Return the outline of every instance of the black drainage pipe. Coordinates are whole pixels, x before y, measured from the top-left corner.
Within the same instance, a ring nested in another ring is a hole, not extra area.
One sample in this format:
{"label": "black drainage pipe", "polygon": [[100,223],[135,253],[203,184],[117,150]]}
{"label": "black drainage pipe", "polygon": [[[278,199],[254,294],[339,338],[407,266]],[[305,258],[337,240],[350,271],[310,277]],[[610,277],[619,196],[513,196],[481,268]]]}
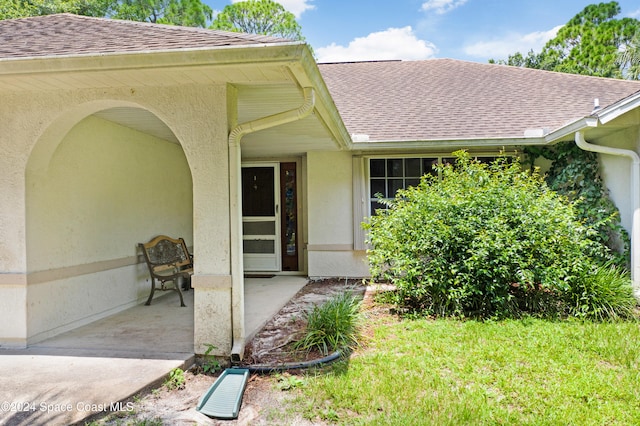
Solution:
{"label": "black drainage pipe", "polygon": [[329,355],[319,359],[296,363],[285,363],[272,365],[264,364],[256,364],[252,365],[238,366],[240,368],[244,368],[248,369],[250,373],[261,374],[266,374],[282,372],[292,370],[296,370],[309,369],[309,368],[321,366],[335,362],[337,360],[342,358],[344,354],[342,350],[338,350]]}

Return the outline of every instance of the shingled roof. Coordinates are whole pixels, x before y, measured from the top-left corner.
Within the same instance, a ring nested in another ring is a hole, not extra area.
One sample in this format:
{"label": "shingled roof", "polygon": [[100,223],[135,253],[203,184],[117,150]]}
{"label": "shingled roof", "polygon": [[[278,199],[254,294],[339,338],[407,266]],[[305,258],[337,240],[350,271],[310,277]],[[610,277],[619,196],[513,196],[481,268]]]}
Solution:
{"label": "shingled roof", "polygon": [[291,41],[275,37],[184,27],[80,16],[71,14],[57,14],[52,15],[0,21],[0,59],[16,59],[30,57],[94,54],[126,53],[182,49],[211,48],[216,47],[282,43]]}
{"label": "shingled roof", "polygon": [[[522,138],[528,129],[544,129],[552,131],[592,113],[595,99],[604,107],[640,91],[640,82],[609,79],[447,59],[434,59],[423,61],[392,61],[319,64],[320,71],[349,133],[366,136],[371,142]],[[53,15],[0,21],[0,60],[17,60],[34,57],[85,56],[109,54],[154,52],[189,49],[206,49],[289,43],[290,40],[266,36],[80,16],[69,14]]]}
{"label": "shingled roof", "polygon": [[605,107],[640,90],[640,82],[600,78],[498,65],[477,63],[448,59],[435,59],[423,61],[397,61],[321,64],[320,70],[350,134],[368,135],[370,141],[409,141],[514,138],[522,138],[527,129],[545,129],[553,131],[570,122],[590,115],[594,108],[594,99],[598,98],[601,106]]}

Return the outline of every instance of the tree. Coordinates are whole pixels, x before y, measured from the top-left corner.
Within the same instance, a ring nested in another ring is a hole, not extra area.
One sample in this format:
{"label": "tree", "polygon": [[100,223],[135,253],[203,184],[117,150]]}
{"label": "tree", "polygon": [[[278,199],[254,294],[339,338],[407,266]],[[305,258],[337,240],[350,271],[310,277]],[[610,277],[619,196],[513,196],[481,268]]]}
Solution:
{"label": "tree", "polygon": [[2,0],[0,3],[0,20],[8,19],[12,19],[24,17],[32,15],[32,7],[29,5],[23,5],[21,1],[17,0]]}
{"label": "tree", "polygon": [[58,13],[72,13],[80,15],[99,17],[105,16],[108,12],[113,3],[113,0],[0,0],[0,20],[53,14]]}
{"label": "tree", "polygon": [[620,50],[629,45],[635,34],[640,31],[640,21],[633,18],[614,19],[621,11],[620,5],[615,1],[587,6],[559,30],[557,35],[545,45],[540,53],[530,51],[526,57],[519,52],[509,56],[507,61],[497,61],[504,64],[569,73],[617,78],[623,78],[623,68],[617,60]]}
{"label": "tree", "polygon": [[200,0],[171,0],[165,14],[164,19],[159,22],[168,24],[206,28],[208,24],[212,19],[213,11],[209,6],[205,4]]}
{"label": "tree", "polygon": [[300,25],[297,22],[294,15],[286,10],[282,5],[271,0],[249,0],[227,5],[222,12],[217,15],[210,28],[214,29],[255,34],[269,35],[294,40],[304,41]]}
{"label": "tree", "polygon": [[640,79],[640,32],[637,32],[630,42],[622,48],[618,55],[618,63],[622,70],[624,77],[630,79],[635,80]]}
{"label": "tree", "polygon": [[177,25],[199,27],[205,28],[212,19],[213,12],[211,8],[200,0],[0,0],[0,20],[60,13],[72,13],[85,16],[106,17],[136,21]]}
{"label": "tree", "polygon": [[121,0],[117,4],[112,15],[113,18],[144,22],[196,27],[206,27],[208,22],[211,21],[213,12],[211,8],[200,0]]}

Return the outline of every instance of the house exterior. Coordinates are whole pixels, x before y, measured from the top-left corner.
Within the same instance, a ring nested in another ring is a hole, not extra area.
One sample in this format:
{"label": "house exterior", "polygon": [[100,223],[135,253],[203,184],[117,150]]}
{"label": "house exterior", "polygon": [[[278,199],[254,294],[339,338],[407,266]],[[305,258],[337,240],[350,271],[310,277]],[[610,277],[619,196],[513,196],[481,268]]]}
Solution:
{"label": "house exterior", "polygon": [[479,156],[495,156],[500,151],[573,140],[585,149],[599,151],[603,175],[632,239],[634,280],[640,277],[637,255],[640,203],[640,83],[442,59],[408,62],[401,61],[317,64],[306,44],[269,37],[101,19],[62,14],[0,22],[0,182],[3,198],[0,208],[0,348],[21,348],[143,302],[149,292],[149,276],[136,245],[161,234],[184,238],[194,253],[194,352],[201,353],[212,343],[220,356],[241,357],[245,342],[244,273],[297,274],[313,277],[362,277],[367,275],[365,237],[360,225],[375,207],[376,191],[391,197],[397,188],[412,184],[436,162],[462,147]]}

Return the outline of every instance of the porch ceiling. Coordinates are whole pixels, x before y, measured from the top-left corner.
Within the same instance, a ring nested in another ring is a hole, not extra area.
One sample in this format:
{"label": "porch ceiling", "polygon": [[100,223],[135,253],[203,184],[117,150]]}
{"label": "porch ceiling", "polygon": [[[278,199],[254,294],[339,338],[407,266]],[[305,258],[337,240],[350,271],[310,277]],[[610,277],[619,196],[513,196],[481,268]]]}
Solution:
{"label": "porch ceiling", "polygon": [[287,68],[281,64],[261,64],[261,65],[241,63],[233,64],[208,64],[196,63],[192,65],[174,65],[178,63],[188,62],[190,58],[175,54],[167,60],[151,63],[155,58],[139,58],[138,62],[128,58],[122,59],[113,57],[98,59],[83,58],[89,65],[81,64],[74,70],[66,70],[60,59],[33,59],[13,62],[0,60],[0,90],[19,91],[47,91],[59,89],[86,89],[124,87],[160,87],[181,84],[210,84],[243,83],[279,83],[292,80]]}
{"label": "porch ceiling", "polygon": [[165,123],[152,113],[146,110],[140,108],[121,107],[104,110],[93,115],[98,117],[115,123],[153,136],[177,144],[180,143],[174,134]]}
{"label": "porch ceiling", "polygon": [[[330,135],[317,114],[313,114],[303,120],[245,136],[242,142],[243,158],[286,157],[299,156],[311,150],[333,150],[337,149]],[[291,109],[295,109],[301,105],[303,98],[299,90],[291,84],[283,85],[252,86],[244,84],[238,86],[238,122],[243,123]],[[159,138],[174,143],[180,143],[176,137],[166,124],[149,111],[137,108],[120,107],[101,111],[93,115],[118,124]]]}
{"label": "porch ceiling", "polygon": [[[309,151],[320,150],[337,150],[337,146],[319,114],[315,113],[302,120],[246,135],[242,140],[242,152],[243,158],[255,158],[293,156],[299,156]],[[300,89],[290,83],[289,85],[276,85],[262,86],[238,85],[238,120],[240,124],[272,115],[285,111],[299,108],[304,100]]]}

